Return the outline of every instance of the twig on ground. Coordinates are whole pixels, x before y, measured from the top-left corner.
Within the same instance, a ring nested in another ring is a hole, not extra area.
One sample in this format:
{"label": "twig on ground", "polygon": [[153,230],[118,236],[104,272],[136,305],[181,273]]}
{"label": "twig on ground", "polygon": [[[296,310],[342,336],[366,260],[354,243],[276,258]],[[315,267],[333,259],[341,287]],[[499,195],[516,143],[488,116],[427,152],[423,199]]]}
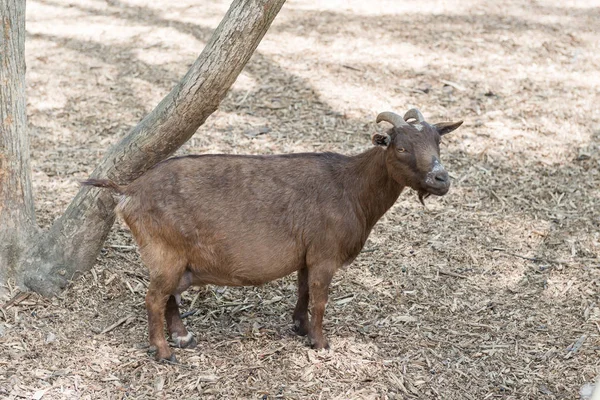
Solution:
{"label": "twig on ground", "polygon": [[444,84],[452,87],[455,88],[460,91],[465,91],[468,89],[463,86],[455,82],[441,79],[440,82]]}
{"label": "twig on ground", "polygon": [[503,248],[491,248],[492,251],[499,251],[511,256],[527,260],[534,262],[544,262],[554,264],[568,264],[568,262],[560,260],[553,260],[540,258],[532,257],[525,256],[514,253],[511,252]]}
{"label": "twig on ground", "polygon": [[13,305],[19,304],[19,303],[23,301],[31,295],[31,293],[29,292],[23,292],[17,291],[17,292],[10,300],[0,307],[3,311],[6,310]]}
{"label": "twig on ground", "polygon": [[440,275],[444,275],[462,279],[466,279],[468,278],[467,276],[451,272],[448,271],[438,270],[438,272]]}
{"label": "twig on ground", "polygon": [[135,250],[135,246],[127,245],[108,245],[107,247],[115,249],[126,250]]}
{"label": "twig on ground", "polygon": [[195,309],[183,313],[182,315],[181,313],[181,319],[184,319],[195,314],[198,310],[199,309]]}
{"label": "twig on ground", "polygon": [[581,348],[587,337],[586,335],[582,335],[579,339],[570,346],[569,346],[567,354],[563,357],[566,359],[570,358]]}
{"label": "twig on ground", "polygon": [[342,64],[342,67],[352,70],[356,71],[363,72],[363,69],[358,68],[350,65],[344,64]]}
{"label": "twig on ground", "polygon": [[134,316],[130,315],[119,320],[113,324],[107,327],[98,334],[103,334],[107,333],[111,331],[117,327],[123,324],[130,319],[134,318],[132,317]]}

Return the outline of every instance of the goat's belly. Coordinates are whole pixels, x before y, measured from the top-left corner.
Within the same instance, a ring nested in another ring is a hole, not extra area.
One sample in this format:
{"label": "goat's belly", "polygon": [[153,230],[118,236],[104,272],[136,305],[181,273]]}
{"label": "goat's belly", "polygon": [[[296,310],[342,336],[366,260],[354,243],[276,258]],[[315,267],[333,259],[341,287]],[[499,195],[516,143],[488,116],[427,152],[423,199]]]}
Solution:
{"label": "goat's belly", "polygon": [[284,277],[296,271],[304,266],[304,257],[294,252],[285,252],[277,253],[272,251],[264,252],[257,248],[252,252],[236,252],[227,257],[211,262],[200,262],[189,266],[194,278],[194,285],[209,284],[224,286],[256,286]]}
{"label": "goat's belly", "polygon": [[207,269],[205,268],[196,268],[192,267],[193,281],[194,285],[212,284],[222,286],[256,286],[284,277],[298,270],[300,265],[291,266],[293,265],[283,266],[280,264],[267,267],[249,264],[236,266],[234,269],[231,266],[223,265],[219,267]]}

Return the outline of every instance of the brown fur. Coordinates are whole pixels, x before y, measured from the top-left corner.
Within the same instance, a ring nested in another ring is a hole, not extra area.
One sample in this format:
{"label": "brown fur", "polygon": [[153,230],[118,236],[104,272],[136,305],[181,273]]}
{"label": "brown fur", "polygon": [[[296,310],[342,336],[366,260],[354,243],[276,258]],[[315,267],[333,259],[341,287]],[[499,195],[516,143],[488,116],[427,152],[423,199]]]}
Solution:
{"label": "brown fur", "polygon": [[[392,128],[387,135],[375,135],[373,142],[386,144],[351,157],[333,153],[312,153],[266,156],[212,155],[177,157],[160,163],[127,186],[121,187],[107,180],[87,180],[85,184],[110,188],[122,194],[117,211],[130,228],[140,248],[141,255],[150,272],[150,283],[146,300],[151,345],[156,346],[158,359],[175,359],[162,333],[165,316],[172,337],[191,337],[182,323],[174,297],[192,285],[212,284],[234,286],[259,285],[298,271],[298,302],[293,314],[297,333],[308,334],[315,349],[329,346],[322,332],[322,322],[331,278],[340,267],[350,264],[360,252],[373,226],[395,202],[406,185],[423,194],[446,194],[450,181],[443,187],[427,185],[435,160],[439,160],[439,137],[449,125],[455,130],[460,124],[433,125],[425,124],[420,132],[412,127]],[[435,179],[448,179],[446,171],[437,170]],[[182,348],[196,343],[192,339],[178,343]],[[309,296],[312,303],[312,321],[308,318]]]}

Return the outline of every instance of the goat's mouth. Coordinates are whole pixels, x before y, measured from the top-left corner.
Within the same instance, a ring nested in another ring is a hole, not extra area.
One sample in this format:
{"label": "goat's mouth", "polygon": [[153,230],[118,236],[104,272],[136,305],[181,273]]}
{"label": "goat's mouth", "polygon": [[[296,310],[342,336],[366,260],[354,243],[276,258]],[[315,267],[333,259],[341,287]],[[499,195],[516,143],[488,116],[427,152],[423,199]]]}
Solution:
{"label": "goat's mouth", "polygon": [[423,182],[423,191],[430,194],[441,196],[445,195],[448,191],[450,187],[450,179],[449,175],[440,163],[435,159],[433,164],[433,168],[427,173]]}
{"label": "goat's mouth", "polygon": [[431,195],[442,196],[448,193],[450,186],[449,182],[448,184],[432,185],[427,185],[425,188],[418,191],[418,197],[420,202],[424,205],[424,199],[428,198]]}
{"label": "goat's mouth", "polygon": [[429,185],[426,187],[426,191],[430,194],[436,195],[438,196],[442,196],[448,193],[450,186],[450,182],[443,182],[445,183],[441,183],[434,185]]}

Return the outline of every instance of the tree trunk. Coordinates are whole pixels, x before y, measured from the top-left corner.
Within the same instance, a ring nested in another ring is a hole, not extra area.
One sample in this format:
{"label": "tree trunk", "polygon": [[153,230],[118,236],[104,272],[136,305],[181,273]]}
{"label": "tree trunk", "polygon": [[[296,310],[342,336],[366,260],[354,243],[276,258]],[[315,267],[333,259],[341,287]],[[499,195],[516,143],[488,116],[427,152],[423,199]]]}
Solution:
{"label": "tree trunk", "polygon": [[[158,162],[168,157],[193,135],[198,128],[216,109],[260,42],[285,0],[235,0],[203,51],[182,80],[158,105],[154,110],[129,132],[127,136],[111,149],[91,176],[109,178],[121,184],[125,184],[132,181]],[[23,271],[18,283],[44,295],[55,295],[77,274],[88,270],[92,267],[114,221],[115,200],[108,191],[83,186],[62,217],[57,220],[48,231],[39,235],[21,260]]]}
{"label": "tree trunk", "polygon": [[25,85],[25,61],[24,56],[25,34],[25,1],[11,0],[2,0],[0,7],[0,229],[0,284],[22,272],[18,267],[25,248],[36,230],[33,198],[32,194],[28,138],[27,131]]}

